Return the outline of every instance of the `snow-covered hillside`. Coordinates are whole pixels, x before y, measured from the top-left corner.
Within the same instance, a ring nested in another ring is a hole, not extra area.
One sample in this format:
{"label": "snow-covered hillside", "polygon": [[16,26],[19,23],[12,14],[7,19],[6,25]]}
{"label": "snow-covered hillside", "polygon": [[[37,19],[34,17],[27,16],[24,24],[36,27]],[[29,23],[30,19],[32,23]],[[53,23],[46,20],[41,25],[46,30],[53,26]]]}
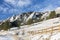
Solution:
{"label": "snow-covered hillside", "polygon": [[[29,29],[37,29],[37,28],[41,29],[48,28],[54,26],[60,25],[60,17],[52,19],[51,19],[44,21],[35,23],[30,25],[26,25],[26,26],[30,26],[32,27],[27,27],[27,31]],[[24,26],[25,28],[25,25]],[[22,26],[21,25],[21,27],[22,27]]]}
{"label": "snow-covered hillside", "polygon": [[[0,23],[0,28],[1,26],[0,31],[0,40],[60,40],[60,11],[59,13],[60,8],[58,8],[54,11],[40,12],[30,12],[18,15],[14,15],[6,20],[4,20],[4,21]],[[5,29],[8,28],[10,27],[11,28],[5,31],[6,30],[2,30],[5,28]],[[53,13],[53,14],[52,15],[52,13]],[[51,18],[51,16],[52,16],[52,17]],[[31,19],[31,20],[30,21],[30,19]],[[27,25],[27,23],[28,23],[28,24]],[[29,25],[29,23],[30,23],[30,24]],[[19,27],[18,28],[18,26],[19,26]],[[1,29],[1,28],[2,28],[3,29]]]}
{"label": "snow-covered hillside", "polygon": [[[25,36],[27,35],[27,38],[29,37],[29,40],[57,40],[60,39],[60,36],[59,36],[60,35],[60,17],[52,19],[46,21],[38,22],[38,23],[34,23],[34,24],[30,25],[31,27],[28,27],[23,29],[24,31],[23,32],[25,32]],[[24,36],[23,37],[24,37]],[[26,37],[25,37],[26,38]],[[27,40],[28,40],[28,39]]]}
{"label": "snow-covered hillside", "polygon": [[[21,26],[21,29],[19,29],[18,28],[16,30],[14,30],[15,28],[13,28],[13,29],[12,28],[9,30],[8,31],[0,31],[0,38],[1,40],[59,40],[60,39],[60,17],[57,18],[51,19],[45,21],[39,22],[30,25],[24,25],[24,26]],[[11,29],[12,29],[12,30]]]}

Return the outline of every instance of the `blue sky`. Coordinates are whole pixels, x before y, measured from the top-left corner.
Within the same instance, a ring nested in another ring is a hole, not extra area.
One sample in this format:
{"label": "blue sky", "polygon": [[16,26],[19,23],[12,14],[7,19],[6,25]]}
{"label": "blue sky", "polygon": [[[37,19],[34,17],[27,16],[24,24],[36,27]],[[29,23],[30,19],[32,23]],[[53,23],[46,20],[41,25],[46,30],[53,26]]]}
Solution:
{"label": "blue sky", "polygon": [[60,7],[60,0],[0,0],[0,20],[6,19],[8,17],[12,16],[14,14],[20,14],[20,13],[33,11],[39,12],[44,11],[53,10],[57,8],[58,7]]}

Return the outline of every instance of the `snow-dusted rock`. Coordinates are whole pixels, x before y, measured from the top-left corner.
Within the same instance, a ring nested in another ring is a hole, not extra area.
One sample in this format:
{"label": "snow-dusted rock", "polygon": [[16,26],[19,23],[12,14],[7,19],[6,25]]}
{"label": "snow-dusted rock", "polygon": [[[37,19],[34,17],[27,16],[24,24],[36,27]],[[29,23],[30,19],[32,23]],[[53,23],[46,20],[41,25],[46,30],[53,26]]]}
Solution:
{"label": "snow-dusted rock", "polygon": [[32,18],[35,13],[34,11],[26,20],[26,22],[31,19],[32,19]]}

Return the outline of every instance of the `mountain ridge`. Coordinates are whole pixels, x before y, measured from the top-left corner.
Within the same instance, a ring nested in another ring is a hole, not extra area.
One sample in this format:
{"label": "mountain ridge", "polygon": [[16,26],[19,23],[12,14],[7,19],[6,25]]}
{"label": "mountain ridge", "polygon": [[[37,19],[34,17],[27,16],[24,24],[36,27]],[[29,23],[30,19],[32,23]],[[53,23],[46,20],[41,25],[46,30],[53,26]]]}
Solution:
{"label": "mountain ridge", "polygon": [[28,25],[39,22],[46,20],[51,19],[58,17],[60,17],[60,13],[56,13],[58,12],[59,9],[60,11],[60,8],[55,9],[57,10],[43,12],[28,12],[17,15],[13,15],[12,17],[8,18],[0,23],[0,26],[3,27],[4,30],[5,26],[8,28],[15,27],[19,27],[23,25]]}

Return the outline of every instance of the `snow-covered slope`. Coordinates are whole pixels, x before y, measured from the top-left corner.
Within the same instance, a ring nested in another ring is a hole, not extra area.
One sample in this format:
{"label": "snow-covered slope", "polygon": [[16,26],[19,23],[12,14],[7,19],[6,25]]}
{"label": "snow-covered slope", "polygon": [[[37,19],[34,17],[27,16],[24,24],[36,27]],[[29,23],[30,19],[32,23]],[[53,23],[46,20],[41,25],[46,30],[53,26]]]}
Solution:
{"label": "snow-covered slope", "polygon": [[42,19],[46,20],[46,16],[47,18],[50,14],[50,11],[46,11],[48,12],[44,12],[46,13],[42,15],[41,19]]}
{"label": "snow-covered slope", "polygon": [[42,29],[48,28],[54,26],[60,25],[60,17],[56,18],[44,21],[32,24],[33,25],[29,25],[32,26],[24,29],[28,31],[29,30],[30,31],[31,30]]}
{"label": "snow-covered slope", "polygon": [[[20,40],[21,39],[21,40],[46,40],[49,39],[49,40],[55,40],[55,39],[58,40],[60,37],[59,35],[60,35],[60,32],[59,32],[60,30],[59,28],[60,28],[60,17],[57,18],[54,18],[54,19],[49,19],[50,20],[42,21],[42,22],[38,22],[30,25],[24,25],[23,28],[20,29],[16,29],[16,30],[0,31],[0,35],[2,35],[2,36],[0,36],[0,38],[1,40],[14,40],[17,39],[17,40]],[[14,36],[15,34],[16,36]],[[5,36],[4,38],[3,36]],[[7,37],[5,38],[5,37]],[[21,26],[22,27],[22,26]],[[24,28],[25,27],[25,28]],[[53,29],[52,29],[53,28]],[[59,37],[58,36],[59,36]],[[9,37],[10,37],[10,38]]]}
{"label": "snow-covered slope", "polygon": [[34,11],[26,20],[26,23],[29,19],[33,19],[32,18],[35,13]]}
{"label": "snow-covered slope", "polygon": [[[39,16],[41,16],[41,19],[43,19],[44,18],[45,20],[41,21],[41,22],[36,22],[36,23],[33,23],[29,25],[23,25],[23,26],[20,26],[20,29],[15,27],[9,29],[8,31],[0,31],[0,38],[1,40],[60,40],[60,17],[56,17],[56,18],[48,19],[48,20],[46,20],[46,17],[48,17],[50,13],[50,12],[43,13],[42,15],[39,15]],[[36,18],[34,18],[35,20],[37,19],[38,16],[38,14],[40,14],[40,13],[37,14],[36,12],[33,12],[29,14],[21,14],[21,15],[13,16],[12,17],[8,19],[12,24],[14,21],[19,20],[18,22],[20,21],[21,23],[25,23],[28,22],[29,19],[33,19],[33,17],[36,17]],[[58,8],[56,9],[56,13],[60,13],[59,10],[60,10],[60,8]],[[37,18],[36,15],[37,15]],[[16,23],[16,24],[18,24]],[[38,20],[37,20],[38,21]],[[5,21],[4,21],[5,22]],[[15,39],[16,38],[16,39]]]}
{"label": "snow-covered slope", "polygon": [[19,18],[19,14],[18,16],[14,15],[9,19],[10,21],[11,22],[12,22],[18,19]]}
{"label": "snow-covered slope", "polygon": [[[49,40],[55,40],[55,39],[58,40],[60,38],[59,34],[60,35],[59,28],[60,28],[59,24],[60,25],[60,17],[52,19],[46,21],[38,22],[39,23],[33,24],[33,25],[30,25],[31,27],[28,27],[23,29],[25,31],[25,34],[27,33],[27,35],[26,36],[28,36],[29,34],[30,40],[43,40],[43,39],[46,40],[49,39]],[[55,31],[52,31],[52,30],[55,30]],[[53,29],[52,29],[53,28]],[[55,29],[56,29],[56,30]],[[50,30],[50,31],[49,31]],[[45,31],[46,31],[46,32]]]}

